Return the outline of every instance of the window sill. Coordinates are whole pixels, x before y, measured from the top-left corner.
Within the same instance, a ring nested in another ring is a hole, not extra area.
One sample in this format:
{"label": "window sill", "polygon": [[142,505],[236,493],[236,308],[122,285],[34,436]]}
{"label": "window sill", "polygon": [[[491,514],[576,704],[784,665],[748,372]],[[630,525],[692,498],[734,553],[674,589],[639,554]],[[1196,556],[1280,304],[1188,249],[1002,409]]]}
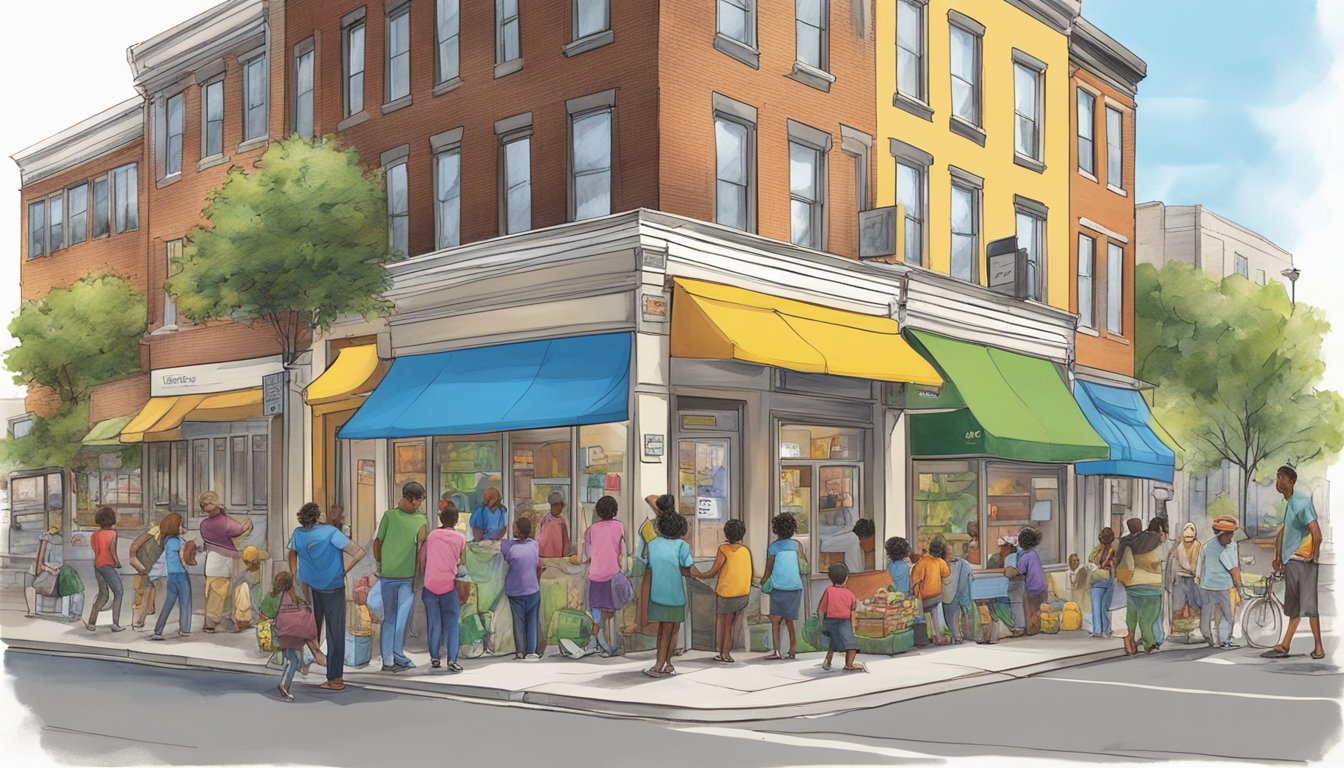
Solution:
{"label": "window sill", "polygon": [[179,330],[177,324],[166,324],[150,332],[149,336],[160,336],[173,333]]}
{"label": "window sill", "polygon": [[1126,197],[1128,197],[1127,191],[1121,188],[1112,185],[1108,183],[1107,186],[1108,190],[1116,194]]}
{"label": "window sill", "polygon": [[800,61],[795,61],[791,71],[787,76],[803,84],[821,91],[829,93],[831,86],[836,80],[835,76],[830,73]]}
{"label": "window sill", "polygon": [[1096,338],[1099,338],[1101,334],[1096,330],[1088,326],[1080,325],[1076,328],[1076,332]]}
{"label": "window sill", "polygon": [[209,168],[230,162],[228,157],[221,154],[205,158],[198,162],[196,166],[197,172],[201,172]]}
{"label": "window sill", "polygon": [[1040,161],[1035,159],[1023,156],[1015,152],[1014,155],[1014,162],[1015,164],[1038,173],[1043,173],[1046,169],[1046,165]]}
{"label": "window sill", "polygon": [[439,96],[445,94],[454,90],[461,86],[463,82],[460,76],[438,83],[433,90],[433,96]]}
{"label": "window sill", "polygon": [[498,79],[522,70],[524,63],[522,56],[518,58],[496,64],[494,68],[494,78]]}
{"label": "window sill", "polygon": [[385,115],[407,107],[411,106],[413,97],[409,94],[405,96],[388,103],[383,104],[380,108],[381,113]]}
{"label": "window sill", "polygon": [[715,49],[740,62],[755,69],[759,69],[759,50],[735,39],[726,36],[720,33],[716,33],[713,44]]}
{"label": "window sill", "polygon": [[893,106],[903,110],[915,116],[927,121],[931,122],[934,113],[931,107],[924,103],[906,95],[898,92],[893,97]]}
{"label": "window sill", "polygon": [[172,185],[182,180],[183,176],[181,172],[166,176],[157,180],[156,185],[156,189],[162,189]]}
{"label": "window sill", "polygon": [[959,117],[953,115],[949,120],[949,128],[952,132],[961,136],[979,145],[980,147],[984,147],[986,143],[986,134],[983,129]]}
{"label": "window sill", "polygon": [[365,111],[348,116],[337,125],[337,132],[341,132],[359,125],[365,122],[369,119],[369,114]]}
{"label": "window sill", "polygon": [[565,57],[572,57],[588,51],[600,48],[614,42],[614,33],[610,28],[573,41],[562,47]]}
{"label": "window sill", "polygon": [[1107,338],[1110,341],[1128,346],[1130,345],[1130,341],[1126,337],[1112,333],[1108,331]]}
{"label": "window sill", "polygon": [[237,152],[243,153],[266,146],[269,140],[265,135],[245,141],[238,145]]}
{"label": "window sill", "polygon": [[1078,169],[1078,174],[1084,178],[1089,180],[1095,183],[1099,183],[1098,178],[1093,174],[1081,168]]}

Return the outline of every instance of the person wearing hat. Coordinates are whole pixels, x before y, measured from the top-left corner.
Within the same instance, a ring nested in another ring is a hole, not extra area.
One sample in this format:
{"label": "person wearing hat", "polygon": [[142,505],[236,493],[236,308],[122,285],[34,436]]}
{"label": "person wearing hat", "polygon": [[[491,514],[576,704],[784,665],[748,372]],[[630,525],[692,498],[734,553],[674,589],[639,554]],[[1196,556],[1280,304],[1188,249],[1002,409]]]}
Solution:
{"label": "person wearing hat", "polygon": [[241,552],[242,570],[231,579],[229,593],[233,600],[232,620],[239,630],[250,628],[256,621],[255,612],[263,596],[261,592],[262,576],[261,568],[262,562],[269,559],[269,553],[252,545],[246,545]]}
{"label": "person wearing hat", "polygon": [[[1203,545],[1197,574],[1201,595],[1200,631],[1206,642],[1212,647],[1227,649],[1239,647],[1231,642],[1233,623],[1233,612],[1231,598],[1231,589],[1241,589],[1241,576],[1238,557],[1238,548],[1232,541],[1238,526],[1236,518],[1229,515],[1219,515],[1211,524],[1216,535]],[[1219,612],[1220,620],[1217,632],[1219,640],[1215,641],[1212,625],[1215,611]]]}
{"label": "person wearing hat", "polygon": [[222,507],[219,495],[210,489],[198,496],[198,506],[207,517],[199,523],[199,532],[204,544],[206,554],[205,565],[205,606],[204,631],[212,634],[232,613],[230,588],[232,580],[239,575],[242,569],[241,554],[236,542],[249,536],[252,530],[252,522],[245,517],[241,522],[228,515]]}

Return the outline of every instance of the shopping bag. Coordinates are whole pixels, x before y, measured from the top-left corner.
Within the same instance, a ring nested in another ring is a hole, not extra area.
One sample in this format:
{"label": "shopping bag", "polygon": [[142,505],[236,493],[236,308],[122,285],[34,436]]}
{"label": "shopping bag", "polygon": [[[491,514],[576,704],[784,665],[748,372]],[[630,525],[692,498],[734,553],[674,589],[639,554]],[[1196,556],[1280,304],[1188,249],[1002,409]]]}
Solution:
{"label": "shopping bag", "polygon": [[611,583],[611,590],[613,599],[616,604],[623,607],[634,599],[634,592],[633,587],[628,577],[622,572],[618,571],[613,577]]}
{"label": "shopping bag", "polygon": [[68,565],[62,565],[57,576],[59,595],[63,597],[75,594],[82,594],[84,591],[84,586],[81,579],[76,571]]}
{"label": "shopping bag", "polygon": [[286,595],[278,611],[275,623],[276,634],[281,647],[296,648],[317,639],[317,632],[315,618],[311,610],[306,607],[295,603]]}
{"label": "shopping bag", "polygon": [[47,597],[58,597],[58,580],[57,575],[48,571],[44,570],[33,580],[33,587],[37,594]]}
{"label": "shopping bag", "polygon": [[264,652],[272,653],[278,650],[275,634],[275,621],[270,619],[265,619],[256,625],[255,630],[258,649]]}

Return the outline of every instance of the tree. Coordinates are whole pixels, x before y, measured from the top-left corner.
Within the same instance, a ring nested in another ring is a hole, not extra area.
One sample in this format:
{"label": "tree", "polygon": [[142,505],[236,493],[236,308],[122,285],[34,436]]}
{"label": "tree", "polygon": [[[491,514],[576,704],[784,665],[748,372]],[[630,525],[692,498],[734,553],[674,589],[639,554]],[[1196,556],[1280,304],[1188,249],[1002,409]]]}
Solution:
{"label": "tree", "polygon": [[222,186],[209,194],[203,216],[208,224],[191,231],[183,255],[172,263],[174,273],[164,286],[175,299],[178,312],[196,323],[223,317],[246,323],[261,321],[272,329],[287,366],[310,345],[315,331],[328,329],[337,318],[354,315],[371,316],[389,313],[392,304],[382,297],[391,280],[382,264],[392,258],[388,242],[386,205],[380,172],[363,170],[357,152],[323,141],[312,142],[294,137],[272,145],[257,162],[254,174],[233,166]]}
{"label": "tree", "polygon": [[1277,283],[1261,286],[1235,275],[1218,282],[1177,261],[1160,270],[1141,264],[1136,273],[1136,375],[1159,386],[1154,407],[1157,418],[1180,442],[1188,469],[1205,474],[1227,460],[1243,474],[1239,511],[1244,522],[1250,483],[1267,479],[1281,463],[1299,466],[1332,460],[1344,446],[1344,397],[1319,387],[1325,370],[1320,351],[1329,326],[1320,310],[1302,303],[1292,308],[1286,290]]}
{"label": "tree", "polygon": [[32,431],[25,437],[5,441],[4,452],[13,463],[25,467],[77,467],[80,441],[88,430],[87,405],[93,386],[139,371],[139,341],[146,328],[145,298],[121,277],[85,275],[69,288],[52,289],[44,299],[24,302],[8,328],[19,344],[5,353],[5,361],[17,384],[40,385],[57,393],[61,402],[51,413],[35,415]]}

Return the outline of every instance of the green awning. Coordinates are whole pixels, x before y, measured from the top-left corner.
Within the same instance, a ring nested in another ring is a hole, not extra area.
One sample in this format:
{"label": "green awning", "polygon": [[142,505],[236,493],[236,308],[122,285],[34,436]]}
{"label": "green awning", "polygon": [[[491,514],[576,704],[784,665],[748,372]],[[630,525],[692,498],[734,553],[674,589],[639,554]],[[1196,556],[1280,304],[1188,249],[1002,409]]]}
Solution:
{"label": "green awning", "polygon": [[103,420],[97,423],[81,441],[84,446],[96,447],[111,446],[122,446],[119,436],[124,427],[131,421],[131,415]]}
{"label": "green awning", "polygon": [[1053,363],[1042,359],[955,340],[928,332],[909,330],[912,342],[940,369],[968,407],[942,413],[910,415],[912,455],[919,458],[983,455],[1024,461],[1069,462],[1109,458],[1109,446],[1086,419]]}

